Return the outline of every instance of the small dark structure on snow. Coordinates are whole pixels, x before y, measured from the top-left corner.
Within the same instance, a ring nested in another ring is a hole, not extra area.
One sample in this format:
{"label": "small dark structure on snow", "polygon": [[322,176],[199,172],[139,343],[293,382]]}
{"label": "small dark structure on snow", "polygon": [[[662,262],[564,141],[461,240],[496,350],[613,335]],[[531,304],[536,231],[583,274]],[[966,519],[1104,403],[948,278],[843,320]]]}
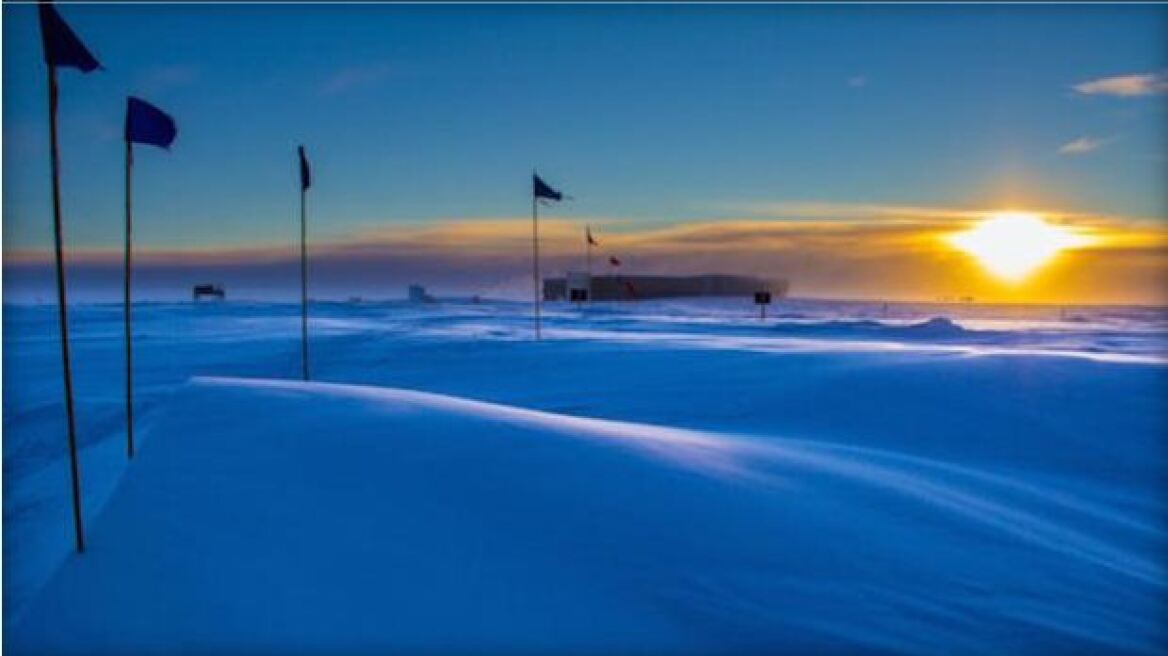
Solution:
{"label": "small dark structure on snow", "polygon": [[423,286],[417,284],[413,284],[408,287],[408,298],[410,302],[419,303],[433,303],[437,301],[432,295],[428,294]]}
{"label": "small dark structure on snow", "polygon": [[193,300],[196,302],[203,298],[214,298],[220,300],[225,300],[225,291],[222,285],[212,284],[198,284],[193,287]]}

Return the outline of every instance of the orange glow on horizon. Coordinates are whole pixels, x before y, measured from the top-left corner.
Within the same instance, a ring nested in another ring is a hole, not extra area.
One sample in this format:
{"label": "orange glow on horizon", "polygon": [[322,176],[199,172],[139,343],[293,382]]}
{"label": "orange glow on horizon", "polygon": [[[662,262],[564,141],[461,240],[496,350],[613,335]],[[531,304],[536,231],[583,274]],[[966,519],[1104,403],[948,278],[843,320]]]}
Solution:
{"label": "orange glow on horizon", "polygon": [[1066,227],[1051,224],[1038,215],[1024,212],[1007,211],[992,214],[968,230],[947,236],[945,241],[959,250],[974,257],[987,270],[1001,280],[1011,283],[1021,282],[1052,261],[1064,250],[1090,245],[1097,240]]}

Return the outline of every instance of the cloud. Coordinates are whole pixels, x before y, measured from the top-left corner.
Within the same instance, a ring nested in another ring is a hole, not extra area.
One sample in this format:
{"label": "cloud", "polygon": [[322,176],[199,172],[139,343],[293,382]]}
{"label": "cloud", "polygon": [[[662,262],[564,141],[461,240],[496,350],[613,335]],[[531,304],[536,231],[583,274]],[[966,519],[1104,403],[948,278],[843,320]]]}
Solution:
{"label": "cloud", "polygon": [[1058,153],[1062,155],[1080,155],[1092,152],[1108,144],[1113,139],[1109,138],[1096,138],[1087,136],[1083,136],[1066,143],[1059,147]]}
{"label": "cloud", "polygon": [[387,63],[382,62],[378,63],[345,67],[337,70],[319,87],[322,95],[337,95],[355,89],[375,85],[389,76],[393,72],[393,68]]}
{"label": "cloud", "polygon": [[766,201],[762,202],[737,202],[714,205],[713,209],[754,216],[791,221],[842,221],[855,220],[893,222],[913,221],[922,219],[937,220],[962,220],[975,219],[984,216],[984,210],[947,207],[868,203],[855,203],[824,201]]}
{"label": "cloud", "polygon": [[1092,80],[1074,85],[1073,88],[1076,92],[1087,95],[1106,95],[1122,97],[1136,97],[1153,95],[1168,92],[1168,81],[1163,74],[1129,74]]}
{"label": "cloud", "polygon": [[[996,212],[991,209],[827,202],[774,202],[741,205],[780,216],[738,215],[689,221],[651,224],[608,217],[547,215],[540,222],[542,270],[547,277],[585,268],[584,226],[589,224],[600,245],[593,250],[594,270],[600,271],[609,254],[621,258],[626,273],[672,275],[722,273],[789,279],[796,295],[926,299],[942,296],[974,295],[980,300],[1162,303],[1168,301],[1168,287],[1160,282],[1168,265],[1168,227],[1162,217],[1109,216],[1025,208],[1090,239],[1090,245],[1068,250],[1021,289],[1005,289],[972,259],[949,246],[945,239]],[[310,247],[314,293],[321,298],[399,298],[408,284],[421,283],[439,296],[479,294],[490,297],[529,298],[531,291],[531,224],[528,215],[476,218],[454,218],[390,224],[315,241]],[[169,249],[140,248],[137,255],[136,287],[145,299],[188,298],[191,284],[212,280],[226,284],[233,298],[298,299],[298,249],[292,241],[285,244]],[[122,252],[110,249],[73,251],[69,257],[70,281],[83,299],[116,300],[121,292]],[[11,298],[52,299],[53,280],[50,251],[4,251],[4,293],[20,292]]]}
{"label": "cloud", "polygon": [[846,82],[849,87],[856,88],[862,88],[868,84],[868,77],[860,75],[862,76],[854,76],[847,79]]}

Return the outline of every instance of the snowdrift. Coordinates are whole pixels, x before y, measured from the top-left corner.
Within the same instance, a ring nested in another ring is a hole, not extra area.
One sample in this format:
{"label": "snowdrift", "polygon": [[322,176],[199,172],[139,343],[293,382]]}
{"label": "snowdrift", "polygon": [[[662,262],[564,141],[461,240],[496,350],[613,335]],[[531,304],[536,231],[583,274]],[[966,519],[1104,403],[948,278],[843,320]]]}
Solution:
{"label": "snowdrift", "polygon": [[179,389],[144,441],[142,450],[90,531],[90,551],[69,558],[4,636],[12,653],[273,652],[449,652],[692,653],[787,650],[1018,651],[1160,650],[1165,640],[1162,507],[1106,489],[965,466],[888,451],[763,435],[743,436],[561,415],[402,389],[204,377]]}
{"label": "snowdrift", "polygon": [[951,340],[980,337],[986,342],[1005,334],[1001,331],[978,331],[965,328],[950,318],[944,317],[933,317],[916,323],[897,323],[885,322],[869,319],[834,319],[816,322],[807,322],[791,324],[776,324],[776,330],[781,332],[849,336],[856,337],[879,337],[924,340]]}

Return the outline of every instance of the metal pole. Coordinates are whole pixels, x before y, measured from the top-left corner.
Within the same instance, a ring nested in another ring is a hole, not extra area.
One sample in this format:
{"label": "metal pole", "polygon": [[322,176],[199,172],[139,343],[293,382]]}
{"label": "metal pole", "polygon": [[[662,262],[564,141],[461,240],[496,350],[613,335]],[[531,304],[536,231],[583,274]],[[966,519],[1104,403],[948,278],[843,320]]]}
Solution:
{"label": "metal pole", "polygon": [[306,191],[302,185],[300,196],[301,242],[301,271],[302,293],[302,352],[303,380],[308,381],[309,377],[308,325],[307,266],[306,227]]}
{"label": "metal pole", "polygon": [[59,180],[59,165],[57,125],[58,92],[55,66],[50,64],[48,74],[49,96],[52,194],[54,226],[56,281],[66,410],[70,461],[72,501],[76,549],[80,553],[85,551],[84,530],[82,520],[79,472],[76,437],[68,330],[66,282],[63,255],[62,225]]}
{"label": "metal pole", "polygon": [[535,335],[537,340],[541,340],[541,326],[540,307],[541,297],[539,285],[539,261],[538,226],[537,199],[533,190],[532,201],[533,231],[533,276],[534,298]]}
{"label": "metal pole", "polygon": [[586,255],[588,283],[588,296],[587,300],[590,304],[592,301],[592,291],[593,287],[591,278],[592,274],[592,255],[592,240],[590,230],[590,226],[586,226]]}
{"label": "metal pole", "polygon": [[132,142],[127,139],[125,154],[125,210],[126,214],[125,231],[124,274],[124,322],[125,344],[125,379],[127,431],[127,454],[130,459],[134,457],[134,431],[132,361],[132,297],[131,293],[132,271]]}

